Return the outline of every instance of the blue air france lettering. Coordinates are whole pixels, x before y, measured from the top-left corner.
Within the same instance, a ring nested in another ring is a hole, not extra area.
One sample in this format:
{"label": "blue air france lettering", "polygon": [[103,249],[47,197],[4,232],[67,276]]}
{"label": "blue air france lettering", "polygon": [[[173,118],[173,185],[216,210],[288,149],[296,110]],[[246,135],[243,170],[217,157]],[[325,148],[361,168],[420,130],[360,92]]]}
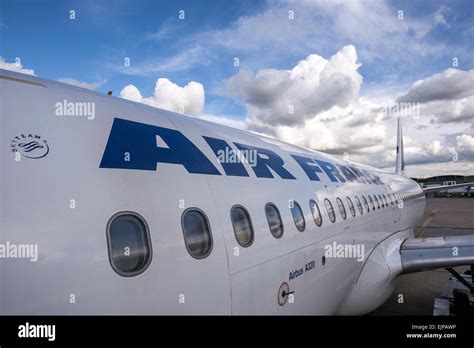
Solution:
{"label": "blue air france lettering", "polygon": [[[121,119],[115,118],[99,168],[127,169],[155,171],[158,163],[181,164],[190,174],[222,175],[219,171],[205,155],[190,140],[177,130]],[[330,162],[299,155],[291,154],[291,157],[295,160],[305,173],[310,181],[321,181],[320,176],[325,175],[333,182],[354,182],[379,185],[383,184],[380,177],[368,171],[351,166],[337,165]],[[277,174],[280,178],[288,180],[297,180],[284,166],[284,160],[274,151],[267,149],[234,142],[233,144],[241,151],[255,151],[259,159],[252,168],[257,178],[274,178],[272,171]],[[242,162],[228,163],[222,162],[221,164],[226,175],[249,177],[248,173]],[[226,140],[203,136],[203,138],[216,156],[230,146]],[[156,136],[158,136],[166,143],[167,147],[158,147],[156,143]],[[130,153],[130,160],[126,161],[123,157],[125,153]]]}

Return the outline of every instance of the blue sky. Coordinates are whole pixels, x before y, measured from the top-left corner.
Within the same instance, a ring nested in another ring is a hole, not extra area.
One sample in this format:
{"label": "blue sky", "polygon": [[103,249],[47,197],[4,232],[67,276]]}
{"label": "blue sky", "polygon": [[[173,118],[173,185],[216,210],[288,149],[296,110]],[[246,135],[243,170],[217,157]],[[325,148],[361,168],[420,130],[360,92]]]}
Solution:
{"label": "blue sky", "polygon": [[[181,85],[191,80],[199,81],[207,85],[218,85],[219,81],[234,72],[232,57],[218,56],[186,69],[172,68],[150,73],[145,76],[135,76],[116,72],[116,66],[123,64],[125,57],[130,57],[132,65],[152,60],[157,62],[168,59],[179,53],[183,48],[177,43],[187,36],[206,31],[225,28],[242,16],[248,15],[263,8],[264,3],[245,1],[49,1],[18,1],[2,0],[1,55],[9,62],[20,56],[23,66],[33,66],[37,75],[50,79],[69,77],[82,81],[99,81],[107,79],[107,83],[98,90],[103,91],[112,90],[117,92],[126,84],[133,83],[147,94],[152,94],[155,80],[163,75]],[[71,9],[76,11],[76,20],[70,20],[68,14]],[[180,20],[178,16],[181,9],[185,10],[185,20]],[[161,31],[166,35],[158,38],[152,36]]]}
{"label": "blue sky", "polygon": [[[347,112],[357,114],[365,100],[381,105],[407,92],[417,80],[427,79],[451,68],[467,73],[474,68],[474,6],[472,1],[351,1],[344,3],[333,1],[190,1],[51,1],[0,0],[0,55],[4,63],[12,63],[19,56],[23,68],[31,69],[40,77],[56,80],[65,78],[94,85],[101,92],[112,90],[117,96],[127,84],[135,86],[144,98],[153,96],[157,80],[164,77],[178,86],[186,86],[191,80],[201,84],[205,93],[204,107],[197,114],[213,115],[243,122],[242,128],[257,130],[267,129],[269,134],[291,141],[290,134],[304,133],[303,124],[323,115],[332,105],[296,121],[273,122],[256,116],[259,110],[267,111],[269,106],[253,100],[249,93],[251,83],[263,83],[255,77],[266,69],[271,69],[272,81],[284,71],[289,71],[313,53],[327,60],[347,46],[354,47],[357,65],[341,65],[336,69],[355,85],[351,90],[335,90],[334,94],[348,93],[348,100],[335,100],[334,106],[344,108],[349,104],[359,103]],[[454,146],[443,133],[472,136],[468,120],[453,128],[451,119],[449,127],[428,134],[439,139],[443,147]],[[437,103],[427,106],[425,123],[438,123],[444,117],[430,111]],[[248,84],[240,71],[252,71],[254,81]],[[353,150],[358,159],[368,161],[371,154]],[[345,146],[323,147],[337,154]],[[130,57],[130,67],[123,66],[125,57]],[[185,10],[185,20],[179,18],[179,10]],[[272,86],[263,84],[266,96]],[[74,10],[76,19],[70,20],[70,10]],[[239,57],[239,67],[234,66],[234,57]],[[289,20],[289,11],[293,11],[295,17]],[[299,145],[322,146],[306,142]],[[459,78],[471,79],[471,75],[464,75]],[[460,63],[453,67],[454,57]],[[324,64],[313,61],[307,64]],[[431,145],[419,144],[421,148]],[[462,105],[471,103],[471,98]]]}
{"label": "blue sky", "polygon": [[[225,50],[212,50],[193,66],[181,69],[174,67],[149,73],[144,76],[135,76],[118,72],[114,67],[123,64],[124,57],[130,57],[132,65],[152,62],[166,61],[189,47],[185,40],[198,34],[229,28],[241,17],[257,15],[273,4],[262,1],[142,1],[21,1],[2,0],[2,39],[1,54],[8,62],[20,56],[24,66],[32,66],[38,75],[51,79],[69,77],[83,81],[109,81],[98,90],[120,90],[124,85],[132,83],[147,95],[153,93],[154,81],[160,77],[166,77],[181,86],[191,80],[202,82],[208,88],[219,87],[223,80],[234,74],[233,57],[239,56],[242,68],[290,68],[299,60],[311,53],[317,53],[325,57],[332,55],[343,45],[352,43],[343,38],[326,37],[307,46],[315,50],[302,51],[282,48],[273,52],[261,62],[255,60],[255,55],[262,52],[246,51],[239,52],[238,48]],[[403,10],[407,21],[413,18],[423,19],[430,16],[445,4],[451,9],[444,16],[455,19],[449,27],[439,26],[430,31],[422,41],[428,44],[444,43],[446,50],[437,56],[422,55],[411,59],[382,55],[369,62],[363,61],[359,71],[364,77],[364,87],[376,84],[408,84],[417,79],[424,78],[449,66],[454,53],[468,70],[473,67],[473,33],[463,33],[474,25],[472,1],[396,1],[388,3],[396,16],[399,9]],[[329,26],[332,18],[316,16],[317,20],[307,25]],[[237,112],[242,115],[244,109],[236,107],[231,110],[214,110],[228,113]],[[71,9],[76,11],[76,20],[70,20],[68,14]],[[282,12],[293,8],[292,3],[281,6]],[[213,103],[214,97],[209,91],[206,95],[209,104]],[[178,15],[180,10],[185,10],[185,20],[179,20]],[[161,32],[163,36],[152,37]],[[403,51],[403,44],[397,49]],[[365,21],[363,15],[358,20]],[[253,61],[247,62],[246,57]]]}

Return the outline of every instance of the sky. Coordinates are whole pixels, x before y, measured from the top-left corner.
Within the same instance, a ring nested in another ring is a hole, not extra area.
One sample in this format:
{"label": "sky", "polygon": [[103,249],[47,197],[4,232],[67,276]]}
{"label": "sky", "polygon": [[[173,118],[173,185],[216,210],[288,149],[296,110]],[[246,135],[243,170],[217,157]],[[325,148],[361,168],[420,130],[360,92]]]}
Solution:
{"label": "sky", "polygon": [[298,1],[166,0],[106,1],[0,0],[0,67],[103,92],[111,91],[116,96],[280,139],[292,143],[391,171],[395,164],[396,119],[401,116],[404,127],[406,173],[414,178],[446,174],[474,175],[474,2],[470,0],[443,1],[433,0]]}

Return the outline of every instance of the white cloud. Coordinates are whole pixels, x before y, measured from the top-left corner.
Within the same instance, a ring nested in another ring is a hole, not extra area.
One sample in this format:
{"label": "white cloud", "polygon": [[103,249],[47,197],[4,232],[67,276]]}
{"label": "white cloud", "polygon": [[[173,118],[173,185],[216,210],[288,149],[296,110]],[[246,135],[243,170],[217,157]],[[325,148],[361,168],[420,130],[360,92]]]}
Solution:
{"label": "white cloud", "polygon": [[[324,1],[298,2],[269,0],[265,9],[240,18],[227,28],[182,36],[174,45],[175,56],[159,57],[142,63],[129,72],[139,74],[168,70],[182,70],[205,64],[222,57],[229,59],[228,64],[232,64],[232,57],[239,57],[243,69],[226,82],[226,93],[238,98],[246,108],[246,119],[234,121],[214,115],[199,115],[203,118],[273,136],[289,142],[339,155],[347,152],[352,160],[381,167],[394,164],[396,120],[383,114],[387,101],[395,102],[396,96],[393,85],[403,83],[405,88],[407,83],[406,76],[430,63],[433,57],[445,57],[451,50],[461,57],[466,56],[467,48],[455,41],[433,40],[430,35],[437,25],[447,26],[449,12],[442,7],[435,13],[418,16],[406,8],[403,21],[397,18],[399,8],[386,1]],[[452,161],[452,152],[458,151],[463,159],[473,155],[469,138],[464,137],[466,122],[470,123],[473,112],[472,79],[470,72],[450,69],[415,83],[398,101],[421,102],[421,114],[418,119],[408,118],[404,125],[406,153],[410,169],[435,162],[450,163],[445,167],[454,168],[459,164]],[[360,91],[362,81],[357,60],[370,66],[371,75],[380,80],[392,82],[391,88],[380,88],[380,82],[367,86],[364,92],[371,88],[372,92],[361,98]],[[139,102],[155,97],[143,98],[139,90],[131,85],[125,93]],[[286,64],[288,70],[267,68],[308,56],[308,52],[318,52],[295,64]],[[166,37],[166,27],[157,34],[159,38]],[[375,99],[373,91],[381,91],[382,98]],[[296,18],[288,19],[288,10],[293,10]],[[330,58],[328,54],[339,51],[336,55]],[[295,114],[288,112],[291,105]]]}
{"label": "white cloud", "polygon": [[470,96],[459,100],[436,101],[421,105],[421,112],[428,117],[432,117],[433,120],[440,124],[453,123],[460,123],[462,122],[470,124],[474,123],[474,96]]}
{"label": "white cloud", "polygon": [[401,103],[419,103],[421,114],[439,124],[454,123],[472,123],[474,119],[474,70],[465,71],[451,68],[439,73],[438,73],[424,79],[414,82],[407,92],[397,98],[397,101]]}
{"label": "white cloud", "polygon": [[10,63],[6,62],[4,58],[0,56],[0,69],[4,69],[12,71],[30,75],[35,75],[35,73],[33,69],[26,69],[22,67],[21,61]]}
{"label": "white cloud", "polygon": [[384,144],[386,136],[386,132],[385,125],[378,121],[381,110],[380,106],[361,97],[360,99],[343,108],[336,106],[307,120],[304,125],[295,127],[283,126],[278,126],[274,127],[274,133],[276,137],[288,142],[298,145],[340,155],[347,152],[354,160],[358,160],[371,154],[380,154],[384,149]]}
{"label": "white cloud", "polygon": [[457,146],[460,151],[465,151],[463,150],[471,151],[474,155],[474,137],[471,136],[467,134],[464,134],[456,137]]}
{"label": "white cloud", "polygon": [[264,69],[258,71],[255,75],[250,70],[242,70],[227,81],[226,89],[229,94],[242,98],[247,108],[250,127],[258,128],[271,126],[288,126],[301,125],[316,114],[330,109],[334,106],[345,107],[358,98],[359,91],[362,81],[362,77],[357,71],[360,65],[357,61],[357,54],[354,46],[350,45],[344,47],[328,60],[316,54],[309,55],[305,60],[301,60],[297,65],[290,70]]}
{"label": "white cloud", "polygon": [[448,100],[457,100],[474,95],[474,70],[466,71],[450,68],[440,73],[435,74],[425,79],[416,81],[408,91],[408,92],[398,98],[398,102],[413,102],[426,103],[431,101]]}
{"label": "white cloud", "polygon": [[126,86],[122,89],[120,93],[120,97],[136,102],[143,102],[143,98],[138,88],[131,84]]}
{"label": "white cloud", "polygon": [[[255,72],[245,71],[231,77],[227,84],[227,91],[242,98],[247,110],[246,118],[242,119],[203,113],[204,89],[200,83],[193,82],[181,87],[164,78],[157,80],[154,95],[145,98],[135,86],[129,85],[122,89],[120,96],[131,100],[174,111],[180,111],[180,106],[184,106],[185,112],[202,119],[240,129],[247,129],[275,137],[287,142],[340,156],[347,153],[351,161],[383,168],[391,167],[395,161],[396,119],[386,114],[385,104],[358,95],[362,79],[358,72],[357,55],[353,47],[349,46],[342,49],[329,60],[317,55],[311,55],[290,70],[266,69]],[[467,173],[474,167],[468,163],[474,159],[474,138],[460,122],[450,122],[443,126],[428,121],[434,114],[425,110],[418,118],[405,118],[404,123],[404,140],[408,174],[412,176],[428,176],[440,173]],[[420,84],[429,90],[436,74],[412,85],[409,91],[417,89],[417,94],[429,100],[424,106],[441,104],[445,109],[440,108],[440,112],[461,115],[462,110],[469,108],[471,97],[460,98],[451,92],[449,101],[445,98],[442,92],[430,93],[421,89]],[[295,102],[295,114],[289,117],[283,103],[291,101]],[[321,90],[326,88],[331,91],[329,101],[320,96]],[[334,74],[345,81],[344,85],[335,84]],[[459,94],[464,95],[464,88],[458,88]],[[465,103],[464,108],[452,103]],[[454,154],[458,155],[458,160],[454,160]],[[446,72],[445,77],[453,76]],[[433,163],[445,163],[440,166]]]}
{"label": "white cloud", "polygon": [[[423,40],[436,24],[433,16],[410,16],[406,12],[404,21],[397,18],[397,10],[388,1],[362,1],[354,0],[343,2],[334,0],[302,1],[267,1],[267,6],[261,10],[239,18],[226,28],[206,31],[190,35],[184,35],[173,44],[168,51],[173,53],[139,62],[128,68],[115,67],[125,74],[145,75],[150,72],[177,71],[208,64],[213,61],[229,54],[236,54],[244,64],[257,67],[270,66],[286,57],[303,56],[309,52],[334,51],[349,43],[357,47],[360,59],[367,63],[377,60],[384,63],[379,69],[386,65],[399,63],[401,67],[410,67],[423,61],[420,57],[445,54],[446,46],[438,42],[427,42]],[[164,25],[156,34],[158,38],[166,37],[169,25]],[[290,19],[289,10],[294,12],[294,18]],[[148,35],[144,39],[148,41],[153,36]]]}
{"label": "white cloud", "polygon": [[[241,51],[258,51],[264,48],[267,53],[270,48],[283,54],[282,49],[294,52],[305,52],[324,47],[334,48],[348,42],[358,47],[361,59],[365,62],[380,58],[407,60],[414,54],[423,56],[442,51],[442,47],[437,44],[427,44],[420,41],[432,28],[432,18],[410,17],[408,21],[398,19],[398,9],[392,7],[387,1],[351,1],[347,2],[332,0],[319,0],[317,1],[286,1],[270,2],[273,6],[260,13],[250,16],[242,17],[229,29],[208,33],[209,41],[221,47]],[[288,12],[291,8],[294,12],[295,19],[289,21]]]}
{"label": "white cloud", "polygon": [[450,9],[443,5],[436,11],[434,15],[434,19],[436,24],[441,24],[445,26],[447,26],[446,18],[445,17],[445,12],[446,14],[449,10]]}
{"label": "white cloud", "polygon": [[103,86],[107,81],[108,80],[104,80],[90,83],[73,79],[71,78],[59,78],[58,81],[64,83],[92,90],[95,90]]}
{"label": "white cloud", "polygon": [[433,155],[435,156],[440,154],[442,150],[441,146],[441,142],[439,140],[435,140],[435,141],[428,145],[429,152]]}
{"label": "white cloud", "polygon": [[159,78],[156,83],[154,94],[150,97],[144,98],[138,89],[133,85],[128,85],[123,88],[120,93],[120,97],[134,101],[139,102],[155,107],[190,115],[197,115],[202,113],[205,100],[205,94],[203,85],[200,83],[192,81],[185,86],[181,87],[166,78]]}
{"label": "white cloud", "polygon": [[[358,72],[357,53],[352,45],[344,48],[329,60],[313,54],[290,70],[263,69],[254,74],[246,69],[229,78],[226,91],[241,98],[247,110],[246,124],[250,130],[272,136],[287,142],[341,156],[347,154],[350,160],[383,168],[392,166],[395,160],[396,136],[396,117],[387,113],[389,104],[393,106],[395,95],[382,98],[383,102],[360,96],[359,91],[363,79]],[[474,159],[473,137],[467,134],[462,122],[473,113],[470,83],[470,72],[450,69],[439,74],[435,74],[417,82],[398,100],[423,100],[420,114],[404,116],[404,138],[406,162],[409,167],[439,162],[454,170],[461,164],[453,159],[456,153],[462,162]],[[339,85],[327,76],[343,76],[344,84]],[[433,117],[449,123],[441,128],[438,122],[429,122]],[[289,114],[287,106],[295,104],[295,114]],[[326,98],[321,97],[320,90],[328,93]],[[438,83],[445,87],[439,89]]]}

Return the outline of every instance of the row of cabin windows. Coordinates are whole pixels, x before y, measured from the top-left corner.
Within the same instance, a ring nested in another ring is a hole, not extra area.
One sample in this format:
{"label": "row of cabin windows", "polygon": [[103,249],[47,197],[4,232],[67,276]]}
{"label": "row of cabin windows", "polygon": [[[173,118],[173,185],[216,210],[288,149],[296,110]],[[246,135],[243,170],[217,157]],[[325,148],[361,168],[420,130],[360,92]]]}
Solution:
{"label": "row of cabin windows", "polygon": [[405,193],[400,194],[400,199],[404,201],[409,201],[417,198],[424,197],[424,192],[420,192],[418,193],[409,193],[403,194]]}
{"label": "row of cabin windows", "polygon": [[[123,212],[115,215],[109,221],[107,228],[107,237],[110,263],[115,271],[122,276],[134,276],[143,272],[151,262],[152,254],[152,249],[149,229],[145,219],[135,212]],[[186,249],[191,256],[197,259],[205,258],[211,253],[213,245],[212,233],[208,219],[204,212],[197,208],[189,208],[182,214],[182,227]],[[244,206],[236,205],[231,210],[230,215],[235,237],[241,247],[250,247],[254,240],[254,231],[250,215]],[[362,195],[362,203],[358,196],[353,197],[360,215],[364,215],[364,206],[366,212],[396,204],[402,199],[398,194],[376,194],[367,196]],[[275,204],[268,202],[265,206],[265,213],[271,234],[277,239],[283,237],[284,227],[280,213]],[[297,230],[303,232],[307,226],[302,209],[298,202],[291,200],[290,205],[291,213]],[[314,199],[310,199],[309,206],[315,226],[322,227],[323,220],[320,208]],[[325,197],[323,202],[329,219],[333,224],[336,220],[336,215],[331,201]],[[345,205],[342,199],[337,196],[336,201],[341,217],[347,220],[347,213]],[[356,217],[356,210],[352,198],[346,197],[345,201],[352,217]]]}

